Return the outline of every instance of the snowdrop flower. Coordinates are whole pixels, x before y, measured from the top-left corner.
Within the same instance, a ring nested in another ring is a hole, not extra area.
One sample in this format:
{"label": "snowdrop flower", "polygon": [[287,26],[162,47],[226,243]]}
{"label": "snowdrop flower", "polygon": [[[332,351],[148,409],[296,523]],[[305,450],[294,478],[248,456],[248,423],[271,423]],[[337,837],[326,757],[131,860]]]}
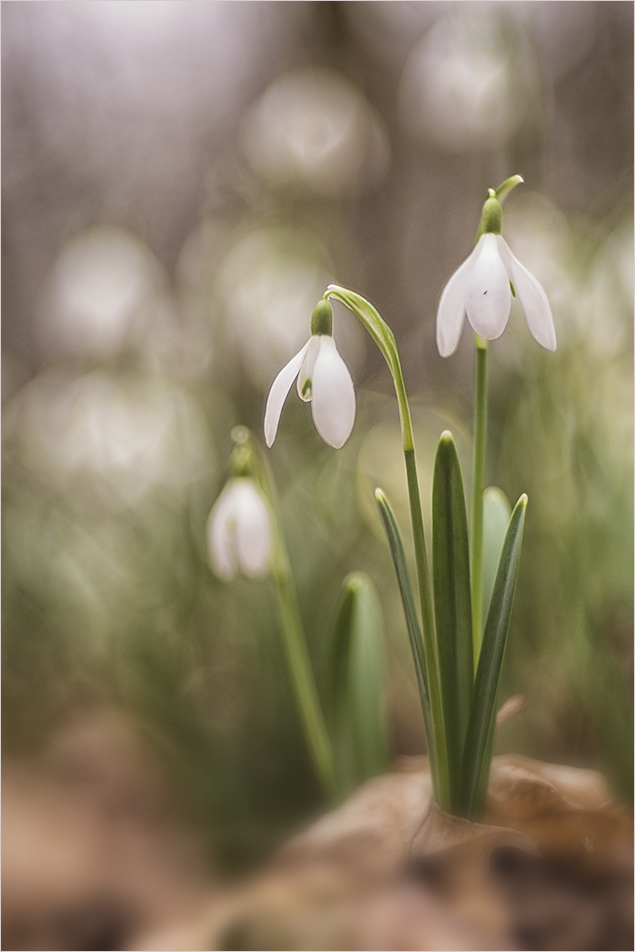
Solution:
{"label": "snowdrop flower", "polygon": [[229,479],[209,515],[207,525],[208,558],[211,568],[220,579],[230,581],[239,572],[250,578],[264,578],[268,573],[271,565],[274,547],[274,533],[272,513],[268,502],[254,479],[249,476],[239,476]]}
{"label": "snowdrop flower", "polygon": [[551,309],[545,293],[540,284],[514,256],[500,233],[501,217],[500,204],[493,190],[489,190],[490,198],[485,202],[480,231],[484,231],[472,252],[447,282],[442,294],[437,315],[437,342],[440,354],[444,357],[450,356],[457,348],[461,334],[465,313],[476,334],[488,340],[496,339],[502,334],[510,314],[512,294],[517,295],[524,310],[530,332],[541,345],[552,352],[556,349],[556,339]]}
{"label": "snowdrop flower", "polygon": [[329,301],[321,300],[314,310],[311,325],[312,336],[304,346],[277,375],[270,390],[265,411],[264,429],[267,446],[271,447],[275,439],[282,408],[293,382],[297,377],[297,391],[302,400],[311,402],[313,419],[319,434],[326,443],[335,448],[341,448],[349,437],[354,424],[356,408],[354,385],[348,368],[338,351],[332,336],[332,313]]}

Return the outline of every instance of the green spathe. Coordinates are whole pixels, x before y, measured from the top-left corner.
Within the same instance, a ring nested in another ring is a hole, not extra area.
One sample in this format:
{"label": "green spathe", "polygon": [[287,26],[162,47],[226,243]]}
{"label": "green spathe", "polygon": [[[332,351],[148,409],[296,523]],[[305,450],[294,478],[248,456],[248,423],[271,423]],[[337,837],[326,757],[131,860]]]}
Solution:
{"label": "green spathe", "polygon": [[502,226],[502,211],[501,204],[497,197],[493,189],[489,189],[487,198],[483,206],[480,223],[477,233],[477,243],[484,234],[500,234]]}
{"label": "green spathe", "polygon": [[329,300],[321,299],[314,309],[311,320],[311,334],[315,336],[332,336],[332,326],[333,322],[332,309]]}
{"label": "green spathe", "polygon": [[476,238],[476,244],[484,234],[501,234],[502,226],[502,204],[511,191],[519,184],[524,182],[523,177],[517,174],[507,179],[496,189],[488,188],[488,197],[484,204]]}

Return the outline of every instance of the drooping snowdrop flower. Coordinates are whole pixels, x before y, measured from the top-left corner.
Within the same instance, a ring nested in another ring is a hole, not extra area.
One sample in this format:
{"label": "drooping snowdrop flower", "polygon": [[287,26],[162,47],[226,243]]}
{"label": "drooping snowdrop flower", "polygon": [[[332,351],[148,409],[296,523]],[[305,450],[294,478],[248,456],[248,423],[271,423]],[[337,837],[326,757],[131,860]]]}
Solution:
{"label": "drooping snowdrop flower", "polygon": [[297,391],[302,400],[311,403],[313,420],[320,436],[328,445],[340,449],[348,439],[354,424],[356,409],[355,390],[348,367],[339,353],[332,335],[332,314],[330,304],[323,300],[314,309],[311,325],[312,335],[309,340],[278,374],[270,389],[265,412],[264,429],[267,446],[271,447],[275,439],[282,408],[293,382],[297,377]]}
{"label": "drooping snowdrop flower", "polygon": [[541,345],[552,352],[556,349],[556,337],[550,305],[542,286],[515,257],[500,233],[501,215],[500,204],[492,189],[484,207],[481,228],[482,233],[473,251],[447,282],[442,294],[437,315],[437,342],[440,354],[445,357],[450,356],[457,348],[462,331],[465,313],[476,334],[489,341],[498,338],[505,328],[511,309],[512,294],[517,295],[524,310],[530,332]]}
{"label": "drooping snowdrop flower", "polygon": [[268,573],[271,565],[274,547],[274,536],[273,519],[269,503],[253,478],[249,476],[236,476],[228,481],[211,511],[207,523],[207,541],[209,565],[221,580],[230,581],[239,572],[250,578],[264,578]]}

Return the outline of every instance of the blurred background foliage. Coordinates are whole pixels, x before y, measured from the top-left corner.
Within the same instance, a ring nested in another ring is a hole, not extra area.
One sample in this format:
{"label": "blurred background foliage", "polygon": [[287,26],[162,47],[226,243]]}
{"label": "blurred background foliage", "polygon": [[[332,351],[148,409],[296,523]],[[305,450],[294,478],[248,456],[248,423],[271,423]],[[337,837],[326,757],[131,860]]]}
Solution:
{"label": "blurred background foliage", "polygon": [[[265,398],[274,375],[307,338],[312,307],[330,280],[370,298],[395,331],[414,408],[423,499],[429,508],[433,452],[441,429],[454,430],[465,470],[470,466],[473,349],[468,331],[453,359],[440,359],[434,341],[436,307],[444,282],[470,251],[486,189],[518,171],[527,181],[506,204],[504,232],[513,250],[545,287],[554,311],[559,346],[555,356],[536,346],[516,303],[505,335],[492,346],[488,476],[514,500],[525,490],[531,502],[502,695],[525,694],[528,706],[501,730],[497,748],[605,770],[620,796],[629,797],[632,780],[633,430],[632,393],[632,275],[633,7],[622,2],[106,2],[4,3],[2,17],[4,533],[3,729],[6,758],[35,758],[66,722],[102,707],[119,711],[167,768],[176,796],[212,855],[228,864],[255,858],[321,804],[295,709],[267,582],[218,583],[206,565],[204,521],[223,484],[233,424],[247,424],[260,438]],[[424,751],[422,722],[397,587],[372,496],[377,484],[386,491],[407,534],[407,502],[396,407],[387,370],[353,318],[339,310],[334,331],[357,384],[358,417],[351,441],[336,453],[321,443],[301,402],[290,398],[270,457],[316,675],[324,692],[329,628],[342,579],[351,569],[368,571],[380,592],[387,633],[391,756]]]}

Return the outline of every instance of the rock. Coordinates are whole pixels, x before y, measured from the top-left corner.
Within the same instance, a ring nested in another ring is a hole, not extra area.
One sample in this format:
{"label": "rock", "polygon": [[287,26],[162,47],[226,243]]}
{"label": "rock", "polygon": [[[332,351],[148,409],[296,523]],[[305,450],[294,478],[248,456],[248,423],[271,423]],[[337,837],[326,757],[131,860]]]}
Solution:
{"label": "rock", "polygon": [[207,926],[207,945],[187,945],[191,948],[232,949],[290,949],[509,950],[627,948],[632,920],[629,887],[633,866],[623,863],[633,831],[629,812],[613,802],[599,773],[545,764],[522,757],[494,757],[485,823],[473,823],[443,813],[433,801],[429,770],[424,759],[399,764],[399,771],[366,782],[347,801],[291,840],[258,876],[220,902]]}

